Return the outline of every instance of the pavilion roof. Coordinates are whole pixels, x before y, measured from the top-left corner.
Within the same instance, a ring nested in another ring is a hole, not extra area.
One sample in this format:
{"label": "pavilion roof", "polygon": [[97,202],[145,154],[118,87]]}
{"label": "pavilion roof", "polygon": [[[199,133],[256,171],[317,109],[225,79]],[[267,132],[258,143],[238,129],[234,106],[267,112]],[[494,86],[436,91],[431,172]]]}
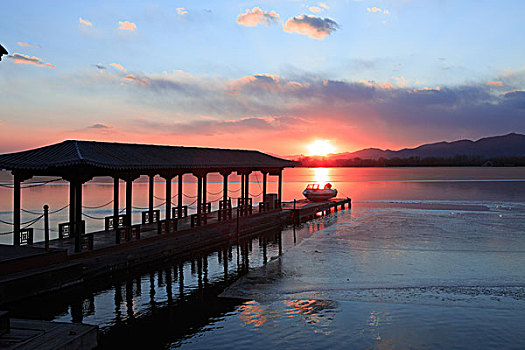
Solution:
{"label": "pavilion roof", "polygon": [[240,150],[143,144],[114,143],[106,142],[67,140],[62,142],[30,150],[0,155],[0,168],[10,170],[18,170],[38,172],[56,170],[81,166],[91,168],[113,171],[151,171],[201,169],[277,168],[292,167],[299,163],[283,159],[253,150]]}

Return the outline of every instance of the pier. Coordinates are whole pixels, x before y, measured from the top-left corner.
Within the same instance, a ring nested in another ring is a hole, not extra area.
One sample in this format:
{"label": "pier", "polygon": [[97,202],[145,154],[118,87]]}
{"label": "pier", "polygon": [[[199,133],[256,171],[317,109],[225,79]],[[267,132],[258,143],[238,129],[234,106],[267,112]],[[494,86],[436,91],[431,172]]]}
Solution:
{"label": "pier", "polygon": [[289,213],[285,217],[287,224],[300,224],[300,223],[314,218],[317,216],[322,216],[327,215],[332,212],[337,212],[338,210],[351,209],[351,198],[334,198],[325,201],[315,202],[309,201],[305,199],[291,201],[291,202],[282,202],[282,208],[284,212]]}

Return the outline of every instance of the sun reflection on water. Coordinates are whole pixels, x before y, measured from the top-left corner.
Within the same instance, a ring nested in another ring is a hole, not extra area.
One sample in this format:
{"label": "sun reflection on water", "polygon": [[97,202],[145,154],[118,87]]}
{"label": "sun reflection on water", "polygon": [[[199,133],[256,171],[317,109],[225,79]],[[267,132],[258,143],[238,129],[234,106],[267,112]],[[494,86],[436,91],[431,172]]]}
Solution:
{"label": "sun reflection on water", "polygon": [[320,186],[324,186],[328,181],[329,183],[329,168],[314,168],[314,177],[315,183],[319,184]]}

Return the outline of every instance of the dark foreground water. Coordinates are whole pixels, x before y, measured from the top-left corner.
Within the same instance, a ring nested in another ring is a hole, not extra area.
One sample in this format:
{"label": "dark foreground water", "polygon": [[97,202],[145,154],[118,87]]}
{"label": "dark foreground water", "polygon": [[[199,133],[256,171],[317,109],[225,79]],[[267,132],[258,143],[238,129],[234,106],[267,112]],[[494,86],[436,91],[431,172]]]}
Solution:
{"label": "dark foreground water", "polygon": [[98,324],[101,328],[101,348],[137,348],[248,349],[289,348],[293,349],[404,348],[448,348],[469,349],[492,348],[525,349],[525,175],[525,169],[419,168],[415,169],[332,169],[315,173],[314,169],[295,169],[285,174],[285,196],[296,196],[305,183],[326,175],[342,193],[354,199],[352,210],[341,212],[292,228],[189,259],[146,268],[124,277],[11,306],[17,316]]}

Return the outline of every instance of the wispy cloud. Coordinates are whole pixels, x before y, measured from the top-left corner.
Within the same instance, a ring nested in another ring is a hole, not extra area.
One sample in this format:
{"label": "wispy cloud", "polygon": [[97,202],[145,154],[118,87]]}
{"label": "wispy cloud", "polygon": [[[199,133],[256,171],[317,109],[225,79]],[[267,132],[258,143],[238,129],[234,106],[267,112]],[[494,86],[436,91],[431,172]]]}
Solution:
{"label": "wispy cloud", "polygon": [[336,21],[329,18],[324,18],[318,17],[311,15],[302,14],[302,15],[288,19],[283,28],[285,32],[296,33],[303,34],[315,39],[322,40],[327,36],[336,31],[339,27]]}
{"label": "wispy cloud", "polygon": [[106,68],[105,66],[100,63],[94,65],[97,69],[101,70],[105,70]]}
{"label": "wispy cloud", "polygon": [[92,26],[92,22],[89,21],[81,18],[80,16],[79,19],[79,23],[83,25],[91,27]]}
{"label": "wispy cloud", "polygon": [[16,63],[23,63],[35,65],[42,67],[55,68],[57,66],[49,63],[45,63],[39,58],[34,56],[30,56],[17,53],[13,53],[13,55],[8,55],[7,57],[14,61]]}
{"label": "wispy cloud", "polygon": [[110,63],[110,67],[111,66],[117,69],[122,72],[127,72],[127,71],[121,64],[115,63]]}
{"label": "wispy cloud", "polygon": [[496,87],[503,87],[504,85],[505,84],[501,81],[490,81],[486,84],[489,86]]}
{"label": "wispy cloud", "polygon": [[180,7],[182,8],[177,8],[176,10],[178,15],[181,16],[183,16],[189,13],[188,12],[185,8]]}
{"label": "wispy cloud", "polygon": [[144,77],[140,77],[133,74],[127,74],[126,76],[122,78],[123,81],[132,82],[141,85],[147,86],[151,85],[150,81],[148,78]]}
{"label": "wispy cloud", "polygon": [[118,29],[122,30],[135,31],[137,28],[136,24],[132,22],[126,21],[119,21],[119,27]]}
{"label": "wispy cloud", "polygon": [[41,48],[41,46],[40,45],[36,45],[22,42],[17,42],[18,46],[24,47],[37,48]]}
{"label": "wispy cloud", "polygon": [[318,6],[309,6],[308,8],[311,12],[315,13],[319,13],[327,9],[329,9],[329,6],[322,2],[318,3]]}
{"label": "wispy cloud", "polygon": [[374,13],[381,13],[387,15],[391,14],[389,13],[391,12],[387,9],[383,9],[373,6],[375,7],[367,8],[368,13],[369,12]]}
{"label": "wispy cloud", "polygon": [[281,17],[274,11],[270,11],[268,12],[264,11],[258,7],[255,7],[251,10],[247,9],[246,12],[238,15],[237,23],[242,25],[251,27],[256,26],[259,24],[263,24],[267,25],[279,23]]}

